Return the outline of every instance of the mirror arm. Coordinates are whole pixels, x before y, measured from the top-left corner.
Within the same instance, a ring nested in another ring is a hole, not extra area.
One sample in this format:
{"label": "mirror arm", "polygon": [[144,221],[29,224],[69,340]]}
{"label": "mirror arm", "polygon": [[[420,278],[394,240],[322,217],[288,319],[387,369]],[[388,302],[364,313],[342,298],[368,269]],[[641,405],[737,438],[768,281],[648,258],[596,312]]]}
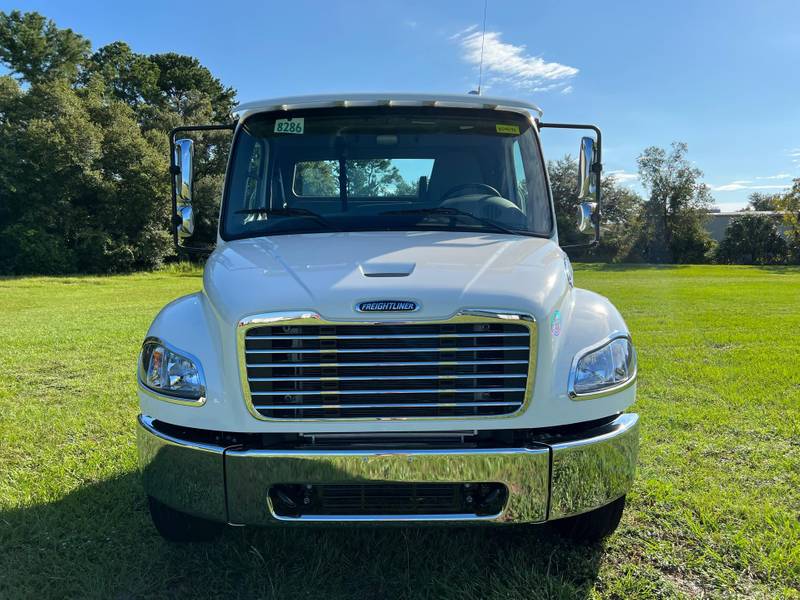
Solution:
{"label": "mirror arm", "polygon": [[591,130],[595,132],[596,136],[596,150],[595,161],[591,166],[591,170],[596,176],[596,190],[597,188],[596,201],[597,207],[593,214],[593,220],[595,228],[595,239],[588,243],[565,246],[561,248],[592,248],[598,246],[600,239],[600,220],[602,213],[602,183],[601,179],[602,167],[602,135],[601,131],[597,126],[589,124],[553,123],[537,122],[539,128],[572,129]]}
{"label": "mirror arm", "polygon": [[181,247],[179,243],[178,230],[177,203],[177,191],[175,176],[179,174],[180,170],[175,161],[175,152],[177,135],[184,132],[189,132],[219,130],[235,130],[236,125],[236,121],[229,124],[195,125],[174,127],[169,133],[170,149],[170,161],[169,172],[171,176],[172,202],[172,220],[171,231],[175,247],[180,250]]}

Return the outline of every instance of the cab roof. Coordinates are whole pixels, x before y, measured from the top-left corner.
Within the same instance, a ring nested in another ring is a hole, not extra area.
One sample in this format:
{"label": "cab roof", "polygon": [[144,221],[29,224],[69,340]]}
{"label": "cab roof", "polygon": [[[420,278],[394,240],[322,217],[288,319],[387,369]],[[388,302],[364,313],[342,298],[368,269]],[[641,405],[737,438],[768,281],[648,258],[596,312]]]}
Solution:
{"label": "cab roof", "polygon": [[243,118],[257,112],[280,111],[310,108],[381,106],[427,106],[486,109],[510,111],[528,115],[533,112],[536,117],[541,117],[543,112],[539,107],[529,102],[470,94],[385,93],[343,93],[296,96],[259,100],[238,105],[233,113]]}

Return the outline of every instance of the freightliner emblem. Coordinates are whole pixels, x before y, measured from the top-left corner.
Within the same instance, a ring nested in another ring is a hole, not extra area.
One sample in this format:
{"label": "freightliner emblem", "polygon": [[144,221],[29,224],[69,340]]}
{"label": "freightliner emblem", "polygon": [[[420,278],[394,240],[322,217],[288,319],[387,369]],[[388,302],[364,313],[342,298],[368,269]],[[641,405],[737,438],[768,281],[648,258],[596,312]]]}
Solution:
{"label": "freightliner emblem", "polygon": [[361,302],[356,305],[357,312],[412,312],[418,310],[419,306],[416,302],[410,301],[388,300],[380,300],[376,301],[371,301]]}

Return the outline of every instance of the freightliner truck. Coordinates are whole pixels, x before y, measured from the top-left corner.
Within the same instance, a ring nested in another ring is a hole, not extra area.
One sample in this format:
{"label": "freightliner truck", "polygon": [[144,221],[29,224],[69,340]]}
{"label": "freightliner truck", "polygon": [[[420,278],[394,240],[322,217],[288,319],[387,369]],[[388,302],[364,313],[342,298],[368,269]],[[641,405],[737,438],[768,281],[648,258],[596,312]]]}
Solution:
{"label": "freightliner truck", "polygon": [[616,308],[605,297],[574,286],[572,266],[560,243],[540,133],[549,128],[586,130],[580,144],[578,227],[590,245],[599,242],[601,218],[601,133],[596,126],[544,122],[541,111],[531,103],[476,95],[346,94],[272,99],[240,105],[231,124],[180,127],[171,133],[175,243],[190,245],[195,216],[192,201],[192,141],[177,136],[226,128],[233,134],[221,206],[216,244],[205,265],[202,290],[165,305],[146,333],[138,364],[138,445],[144,485],[155,527],[169,541],[213,540],[226,526],[391,523],[547,524],[574,541],[593,542],[611,534],[619,523],[636,468],[639,434],[638,415],[625,411],[635,400],[637,363],[629,330]]}

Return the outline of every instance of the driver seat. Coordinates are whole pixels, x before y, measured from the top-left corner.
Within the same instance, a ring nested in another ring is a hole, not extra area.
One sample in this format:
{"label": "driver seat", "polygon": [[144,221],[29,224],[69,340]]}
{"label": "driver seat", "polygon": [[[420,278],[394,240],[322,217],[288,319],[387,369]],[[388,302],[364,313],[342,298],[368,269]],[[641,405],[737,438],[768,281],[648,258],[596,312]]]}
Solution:
{"label": "driver seat", "polygon": [[476,154],[464,151],[460,151],[441,155],[435,159],[431,172],[426,199],[428,203],[439,204],[442,196],[455,186],[468,183],[485,183],[480,163]]}

